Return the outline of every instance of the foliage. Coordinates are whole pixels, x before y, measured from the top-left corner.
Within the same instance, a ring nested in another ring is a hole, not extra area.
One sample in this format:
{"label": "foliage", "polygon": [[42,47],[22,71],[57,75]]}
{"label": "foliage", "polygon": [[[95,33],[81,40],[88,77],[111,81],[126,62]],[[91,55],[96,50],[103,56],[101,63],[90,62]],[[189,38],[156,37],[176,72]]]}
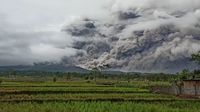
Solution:
{"label": "foliage", "polygon": [[108,101],[98,102],[83,102],[80,101],[76,102],[46,102],[42,103],[32,102],[10,103],[0,103],[0,111],[3,112],[200,112],[199,102],[183,101],[162,102],[112,102]]}
{"label": "foliage", "polygon": [[75,73],[55,72],[49,72],[31,71],[15,71],[12,74],[15,74],[15,79],[9,78],[12,77],[11,73],[14,71],[6,72],[2,72],[1,71],[0,76],[7,77],[10,81],[14,80],[15,81],[27,81],[27,80],[31,82],[32,81],[36,82],[53,81],[53,78],[55,78],[60,81],[67,81],[79,79],[84,80],[91,80],[91,81],[96,79],[100,80],[103,79],[110,80],[108,79],[121,80],[125,80],[130,82],[133,80],[138,80],[142,81],[146,80],[153,81],[171,81],[175,76],[174,74],[156,73],[127,73],[113,74],[108,72],[108,73],[99,70],[98,68],[94,69],[89,73]]}
{"label": "foliage", "polygon": [[196,54],[192,54],[192,60],[200,64],[200,51]]}
{"label": "foliage", "polygon": [[190,74],[189,70],[185,69],[178,74],[179,80],[184,80],[189,79]]}
{"label": "foliage", "polygon": [[57,78],[55,77],[53,77],[53,82],[56,82],[57,80]]}

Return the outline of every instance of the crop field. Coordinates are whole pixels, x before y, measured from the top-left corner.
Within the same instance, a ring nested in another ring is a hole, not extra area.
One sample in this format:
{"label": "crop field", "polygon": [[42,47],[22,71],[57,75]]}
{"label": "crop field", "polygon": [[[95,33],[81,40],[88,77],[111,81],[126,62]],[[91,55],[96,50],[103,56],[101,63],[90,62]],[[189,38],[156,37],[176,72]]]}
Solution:
{"label": "crop field", "polygon": [[22,81],[5,81],[0,84],[0,112],[200,112],[200,104],[199,100],[193,99],[184,99],[177,97],[173,95],[160,94],[152,93],[149,89],[150,86],[160,85],[164,86],[168,86],[171,84],[169,82],[149,81],[139,81],[109,80],[103,79],[105,80],[92,81],[82,80],[60,81],[55,82],[49,81],[38,82]]}

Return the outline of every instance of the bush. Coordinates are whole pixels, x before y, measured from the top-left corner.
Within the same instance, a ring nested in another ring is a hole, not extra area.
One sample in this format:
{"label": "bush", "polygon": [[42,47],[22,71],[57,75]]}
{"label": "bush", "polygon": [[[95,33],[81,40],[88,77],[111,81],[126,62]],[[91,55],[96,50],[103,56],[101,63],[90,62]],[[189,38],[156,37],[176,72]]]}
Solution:
{"label": "bush", "polygon": [[57,80],[55,76],[53,79],[53,82],[56,82]]}
{"label": "bush", "polygon": [[91,81],[86,81],[86,83],[91,83]]}

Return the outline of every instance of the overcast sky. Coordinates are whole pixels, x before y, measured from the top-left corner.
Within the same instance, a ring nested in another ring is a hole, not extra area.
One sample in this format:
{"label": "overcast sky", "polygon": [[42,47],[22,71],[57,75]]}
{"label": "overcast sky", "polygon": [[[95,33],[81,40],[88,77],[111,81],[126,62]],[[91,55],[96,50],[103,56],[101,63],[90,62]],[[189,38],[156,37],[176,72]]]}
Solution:
{"label": "overcast sky", "polygon": [[63,25],[77,17],[82,16],[95,16],[104,14],[104,2],[101,0],[0,0],[0,65],[9,65],[28,64],[32,64],[33,62],[48,61],[58,61],[64,56],[72,56],[76,51],[68,47],[71,41],[70,37],[66,37],[66,35],[63,35],[60,31]]}
{"label": "overcast sky", "polygon": [[0,14],[3,15],[6,20],[14,25],[18,26],[22,28],[28,28],[26,27],[33,28],[49,27],[57,26],[57,24],[61,24],[68,20],[70,18],[76,16],[83,16],[94,15],[92,16],[99,15],[103,10],[103,1],[101,0],[0,0]]}

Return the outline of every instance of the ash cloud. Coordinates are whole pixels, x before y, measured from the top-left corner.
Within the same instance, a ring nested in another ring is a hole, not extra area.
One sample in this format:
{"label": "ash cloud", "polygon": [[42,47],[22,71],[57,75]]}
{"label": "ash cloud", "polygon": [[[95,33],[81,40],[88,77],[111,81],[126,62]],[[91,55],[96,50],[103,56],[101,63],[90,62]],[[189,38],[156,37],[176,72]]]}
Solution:
{"label": "ash cloud", "polygon": [[140,15],[139,15],[135,12],[131,10],[130,11],[120,12],[118,12],[118,18],[121,20],[125,20],[134,19],[140,17]]}
{"label": "ash cloud", "polygon": [[124,1],[120,0],[113,0],[111,4],[108,6],[109,16],[104,18],[81,18],[65,26],[62,30],[72,36],[73,41],[72,48],[78,50],[77,55],[71,58],[76,65],[89,69],[93,67],[108,64],[114,69],[118,69],[126,71],[137,71],[160,72],[176,72],[185,69],[195,69],[199,67],[190,60],[191,54],[200,51],[200,0],[169,0],[165,1],[161,0],[128,0]]}
{"label": "ash cloud", "polygon": [[[90,69],[96,66],[106,65],[109,64],[112,69],[127,71],[158,72],[177,72],[183,69],[193,69],[200,68],[195,63],[191,62],[190,57],[192,53],[197,53],[200,49],[200,0],[134,0],[107,0],[109,1],[106,5],[107,10],[103,11],[91,10],[96,7],[97,7],[100,1],[88,0],[85,4],[85,1],[77,0],[73,2],[73,6],[69,5],[69,1],[63,0],[59,2],[53,1],[49,2],[45,1],[42,2],[38,0],[31,1],[18,0],[21,2],[14,4],[9,4],[14,1],[8,0],[2,5],[0,13],[2,12],[9,16],[9,20],[5,15],[0,15],[0,65],[8,65],[31,64],[39,62],[52,62],[80,66],[84,68]],[[62,15],[69,15],[76,12],[75,16],[89,12],[93,17],[89,16],[79,17],[78,19],[74,19],[62,28],[58,27],[52,29],[47,26],[58,25],[66,17]],[[21,10],[14,10],[17,8]],[[96,17],[93,16],[97,13]]]}

